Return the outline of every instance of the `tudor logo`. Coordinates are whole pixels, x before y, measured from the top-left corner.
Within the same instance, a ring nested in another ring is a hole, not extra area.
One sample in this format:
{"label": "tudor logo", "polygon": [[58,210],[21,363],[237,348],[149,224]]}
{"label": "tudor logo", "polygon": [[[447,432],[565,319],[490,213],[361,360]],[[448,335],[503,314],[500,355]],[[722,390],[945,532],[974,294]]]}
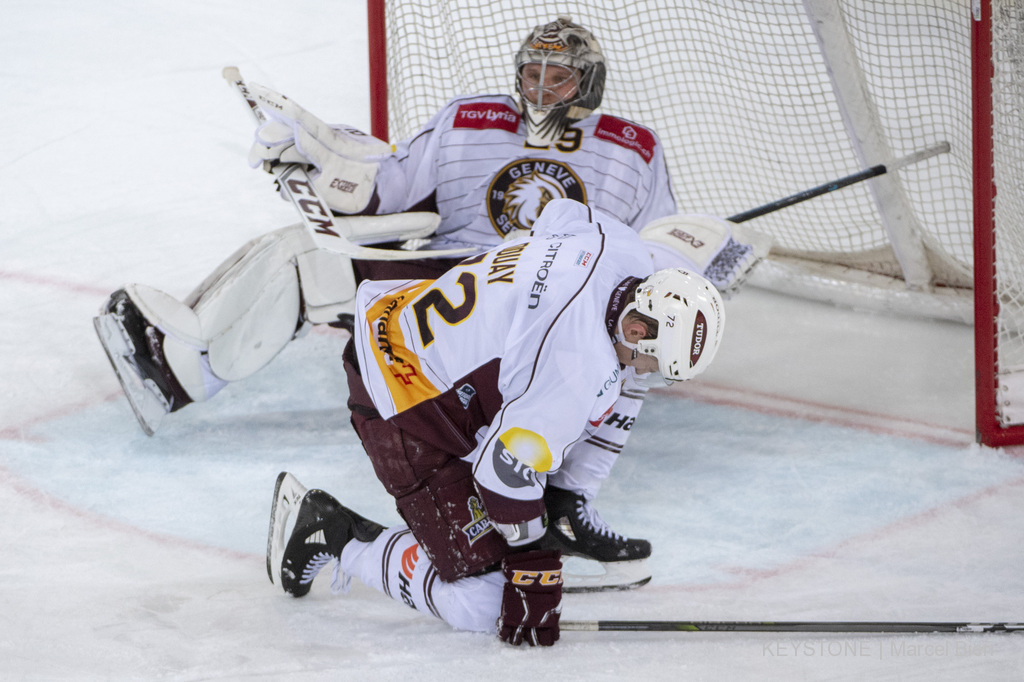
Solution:
{"label": "tudor logo", "polygon": [[707,324],[706,319],[702,312],[698,311],[693,329],[693,334],[691,342],[690,365],[691,368],[695,366],[699,360],[703,352],[706,339]]}
{"label": "tudor logo", "polygon": [[546,205],[554,199],[567,197],[586,204],[586,191],[578,176],[565,164],[551,160],[526,158],[510,163],[500,170],[493,179],[488,190],[487,209],[491,224],[500,236],[505,237],[514,230],[530,230]]}

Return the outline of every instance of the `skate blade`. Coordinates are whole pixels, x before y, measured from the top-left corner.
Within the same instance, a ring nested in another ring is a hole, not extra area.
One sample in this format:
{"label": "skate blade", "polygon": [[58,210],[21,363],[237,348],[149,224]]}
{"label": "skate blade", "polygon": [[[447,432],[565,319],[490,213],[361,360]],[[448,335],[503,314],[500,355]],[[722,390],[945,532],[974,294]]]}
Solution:
{"label": "skate blade", "polygon": [[281,585],[281,565],[287,537],[286,531],[288,522],[295,510],[297,510],[307,490],[290,472],[281,472],[278,477],[275,486],[268,533],[268,540],[266,560],[268,576],[272,583]]}
{"label": "skate blade", "polygon": [[647,559],[617,562],[599,562],[578,557],[569,556],[563,558],[563,593],[579,593],[629,590],[638,588],[648,583],[652,578]]}
{"label": "skate blade", "polygon": [[121,332],[120,326],[112,316],[104,314],[93,318],[95,331],[132,410],[141,428],[147,436],[152,436],[159,427],[164,417],[171,410],[159,390],[151,380],[143,381],[127,358],[134,350]]}

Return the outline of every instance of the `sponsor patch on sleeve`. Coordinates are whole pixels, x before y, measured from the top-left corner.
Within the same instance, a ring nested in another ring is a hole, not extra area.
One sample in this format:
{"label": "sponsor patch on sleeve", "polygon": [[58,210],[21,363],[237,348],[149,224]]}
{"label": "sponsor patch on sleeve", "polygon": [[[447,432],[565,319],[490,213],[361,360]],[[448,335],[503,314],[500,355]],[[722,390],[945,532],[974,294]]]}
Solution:
{"label": "sponsor patch on sleeve", "polygon": [[498,129],[515,133],[518,128],[520,120],[520,114],[505,104],[494,102],[463,103],[457,108],[454,119],[453,128],[488,129]]}
{"label": "sponsor patch on sleeve", "polygon": [[529,486],[538,486],[537,473],[546,473],[552,468],[553,458],[545,439],[539,434],[530,430],[517,427],[512,427],[503,432],[495,442],[492,453],[494,471],[501,482],[510,488],[521,488]]}
{"label": "sponsor patch on sleeve", "polygon": [[607,115],[602,115],[598,122],[594,133],[595,137],[608,141],[636,152],[649,164],[653,158],[657,142],[653,133],[645,128],[635,125],[628,121]]}

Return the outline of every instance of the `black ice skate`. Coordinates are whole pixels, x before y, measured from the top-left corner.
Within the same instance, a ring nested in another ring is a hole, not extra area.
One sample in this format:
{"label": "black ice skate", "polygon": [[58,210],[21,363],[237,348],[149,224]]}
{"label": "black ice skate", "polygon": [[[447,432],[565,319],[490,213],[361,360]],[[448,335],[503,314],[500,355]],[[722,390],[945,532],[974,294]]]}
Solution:
{"label": "black ice skate", "polygon": [[148,322],[123,288],[113,293],[94,320],[95,330],[134,413],[145,433],[152,436],[166,414],[177,410],[192,402],[167,365],[163,351],[164,334]]}
{"label": "black ice skate", "polygon": [[[279,475],[275,491],[268,545],[268,569],[271,581],[280,584],[284,591],[296,597],[304,596],[310,591],[313,580],[324,567],[339,559],[345,545],[353,538],[366,542],[372,541],[384,530],[383,526],[362,517],[342,505],[330,495],[319,489],[305,490],[291,474],[285,472]],[[295,524],[286,546],[283,542],[285,526],[296,504],[298,490],[304,491],[298,506]],[[278,552],[281,558],[277,561]]]}
{"label": "black ice skate", "polygon": [[648,540],[627,538],[611,530],[595,509],[582,495],[549,486],[544,493],[549,521],[547,532],[541,541],[542,548],[562,550],[563,555],[589,560],[584,566],[596,561],[604,572],[576,571],[567,561],[564,592],[580,592],[633,589],[649,582],[651,575],[646,563],[652,551]]}

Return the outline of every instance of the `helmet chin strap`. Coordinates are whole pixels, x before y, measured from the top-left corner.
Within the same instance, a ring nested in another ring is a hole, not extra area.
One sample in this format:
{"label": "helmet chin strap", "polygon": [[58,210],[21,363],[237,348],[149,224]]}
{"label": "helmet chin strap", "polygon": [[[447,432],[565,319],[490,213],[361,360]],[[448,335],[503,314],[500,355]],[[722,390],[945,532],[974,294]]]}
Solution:
{"label": "helmet chin strap", "polygon": [[638,343],[628,342],[625,337],[623,327],[623,322],[625,317],[629,312],[637,309],[635,302],[625,305],[619,315],[616,327],[616,341],[632,351],[632,359],[636,359],[639,353]]}

